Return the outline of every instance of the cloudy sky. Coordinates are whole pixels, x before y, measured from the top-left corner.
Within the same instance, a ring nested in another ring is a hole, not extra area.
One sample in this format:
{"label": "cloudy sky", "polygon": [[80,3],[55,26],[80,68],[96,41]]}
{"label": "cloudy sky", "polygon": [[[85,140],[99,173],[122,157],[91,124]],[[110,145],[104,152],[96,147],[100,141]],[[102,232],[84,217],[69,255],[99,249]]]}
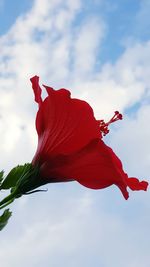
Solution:
{"label": "cloudy sky", "polygon": [[[129,175],[149,180],[150,176],[149,168],[150,164],[150,126],[149,122],[150,104],[150,23],[149,15],[150,0],[47,0],[12,0],[0,0],[0,127],[1,149],[1,168],[7,172],[16,165],[31,161],[36,150],[37,140],[34,124],[37,109],[31,88],[29,78],[36,74],[40,76],[41,82],[56,88],[65,87],[71,90],[73,97],[77,97],[88,101],[94,109],[96,118],[109,119],[115,110],[120,110],[124,116],[124,120],[113,126],[109,135],[105,140],[123,161],[124,167]],[[96,191],[88,189],[75,182],[66,184],[48,185],[48,192],[35,194],[23,197],[10,206],[14,214],[8,225],[0,234],[0,260],[2,267],[50,267],[84,267],[134,267],[150,267],[150,256],[149,252],[150,240],[149,230],[150,220],[150,192],[130,192],[130,197],[128,201],[124,200],[117,187],[113,187]],[[2,198],[5,192],[0,192]]]}

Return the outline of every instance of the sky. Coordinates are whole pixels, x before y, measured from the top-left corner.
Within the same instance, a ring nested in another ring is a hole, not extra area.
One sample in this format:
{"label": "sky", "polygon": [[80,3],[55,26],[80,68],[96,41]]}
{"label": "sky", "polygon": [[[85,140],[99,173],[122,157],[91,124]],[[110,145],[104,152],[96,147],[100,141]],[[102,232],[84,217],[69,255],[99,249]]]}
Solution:
{"label": "sky", "polygon": [[[62,87],[69,89],[74,97],[86,100],[93,107],[96,118],[108,120],[116,109],[122,112],[124,119],[111,127],[111,131],[104,141],[113,148],[116,153],[122,160],[124,168],[129,175],[149,181],[150,151],[150,126],[149,122],[150,106],[150,21],[149,16],[150,0],[65,0],[36,0],[32,1],[22,0],[0,0],[0,113],[1,163],[1,168],[7,173],[16,165],[31,162],[36,150],[37,142],[37,135],[35,129],[35,119],[37,108],[29,79],[35,75],[40,76],[40,82],[58,89]],[[50,267],[57,267],[61,266],[70,267],[134,267],[150,267],[150,256],[149,252],[150,240],[149,232],[150,218],[150,192],[130,192],[130,197],[126,202],[117,188],[113,186],[103,190],[90,190],[75,182],[46,185],[48,192],[39,193],[22,197],[11,205],[13,215],[7,226],[1,233],[1,241],[0,258],[2,267]],[[1,197],[5,196],[5,192],[1,192]]]}

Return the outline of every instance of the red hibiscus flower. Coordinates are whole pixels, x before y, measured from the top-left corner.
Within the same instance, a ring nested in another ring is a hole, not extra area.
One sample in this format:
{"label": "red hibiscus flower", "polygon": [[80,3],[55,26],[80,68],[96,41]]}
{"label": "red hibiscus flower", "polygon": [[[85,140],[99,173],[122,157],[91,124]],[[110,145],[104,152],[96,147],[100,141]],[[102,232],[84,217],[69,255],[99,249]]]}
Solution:
{"label": "red hibiscus flower", "polygon": [[124,171],[120,159],[115,154],[112,149],[105,144],[102,139],[103,135],[108,134],[108,125],[117,120],[122,119],[122,115],[116,111],[114,116],[107,124],[102,120],[96,120],[94,116],[92,108],[84,101],[71,98],[69,90],[63,89],[55,90],[52,88],[44,85],[48,95],[43,102],[41,95],[42,91],[39,85],[39,77],[34,76],[31,80],[35,96],[35,101],[39,104],[39,108],[36,119],[36,127],[38,135],[38,145],[36,153],[31,164],[39,166],[40,176],[44,183],[58,182],[77,181],[81,184],[89,188],[96,189],[101,189],[110,186],[114,184],[118,186],[125,198],[128,199],[129,193],[128,195],[127,187],[133,190],[146,190],[148,185],[146,181],[139,182],[137,178],[129,177]]}

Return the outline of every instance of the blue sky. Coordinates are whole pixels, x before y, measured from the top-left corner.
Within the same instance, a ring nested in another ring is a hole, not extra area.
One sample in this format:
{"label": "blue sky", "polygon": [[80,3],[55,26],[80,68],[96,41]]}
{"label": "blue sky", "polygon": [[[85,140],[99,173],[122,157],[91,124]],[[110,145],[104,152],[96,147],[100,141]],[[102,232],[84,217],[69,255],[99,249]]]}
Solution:
{"label": "blue sky", "polygon": [[[120,110],[124,116],[124,120],[111,127],[110,134],[104,139],[114,150],[123,162],[124,168],[129,175],[149,180],[150,152],[150,127],[148,123],[148,117],[150,113],[150,42],[149,31],[150,25],[149,12],[150,4],[149,0],[123,0],[119,1],[103,0],[65,0],[6,1],[2,0],[0,4],[0,85],[1,102],[0,107],[0,137],[3,141],[1,145],[1,168],[7,172],[16,165],[31,162],[37,146],[37,138],[34,123],[37,107],[34,102],[29,78],[36,74],[40,76],[42,83],[47,84],[56,88],[65,87],[71,90],[72,96],[87,100],[94,109],[96,118],[109,119],[115,110]],[[85,188],[75,182],[67,184],[48,185],[48,193],[41,193],[23,197],[11,205],[13,216],[8,225],[1,234],[1,243],[0,258],[3,267],[39,267],[43,266],[90,267],[149,267],[150,262],[149,247],[150,242],[149,231],[150,219],[149,215],[150,207],[150,192],[130,192],[129,200],[125,201],[116,186],[96,191]]]}
{"label": "blue sky", "polygon": [[25,0],[21,1],[15,0],[13,2],[8,0],[1,0],[0,2],[0,6],[1,24],[0,33],[3,34],[7,32],[12,25],[14,22],[15,24],[16,19],[19,15],[24,14],[32,6],[33,2],[32,0],[31,1]]}

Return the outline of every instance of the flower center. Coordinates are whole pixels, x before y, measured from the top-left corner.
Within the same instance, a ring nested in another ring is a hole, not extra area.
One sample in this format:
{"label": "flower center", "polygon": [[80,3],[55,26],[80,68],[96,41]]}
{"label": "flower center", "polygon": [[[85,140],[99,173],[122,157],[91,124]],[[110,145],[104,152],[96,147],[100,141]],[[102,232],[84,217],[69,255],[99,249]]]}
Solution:
{"label": "flower center", "polygon": [[115,113],[113,117],[106,123],[105,124],[104,120],[99,120],[99,124],[100,130],[103,136],[104,136],[109,133],[109,131],[108,127],[110,124],[116,122],[114,121],[122,120],[123,117],[122,114],[121,114],[117,111],[115,111]]}

